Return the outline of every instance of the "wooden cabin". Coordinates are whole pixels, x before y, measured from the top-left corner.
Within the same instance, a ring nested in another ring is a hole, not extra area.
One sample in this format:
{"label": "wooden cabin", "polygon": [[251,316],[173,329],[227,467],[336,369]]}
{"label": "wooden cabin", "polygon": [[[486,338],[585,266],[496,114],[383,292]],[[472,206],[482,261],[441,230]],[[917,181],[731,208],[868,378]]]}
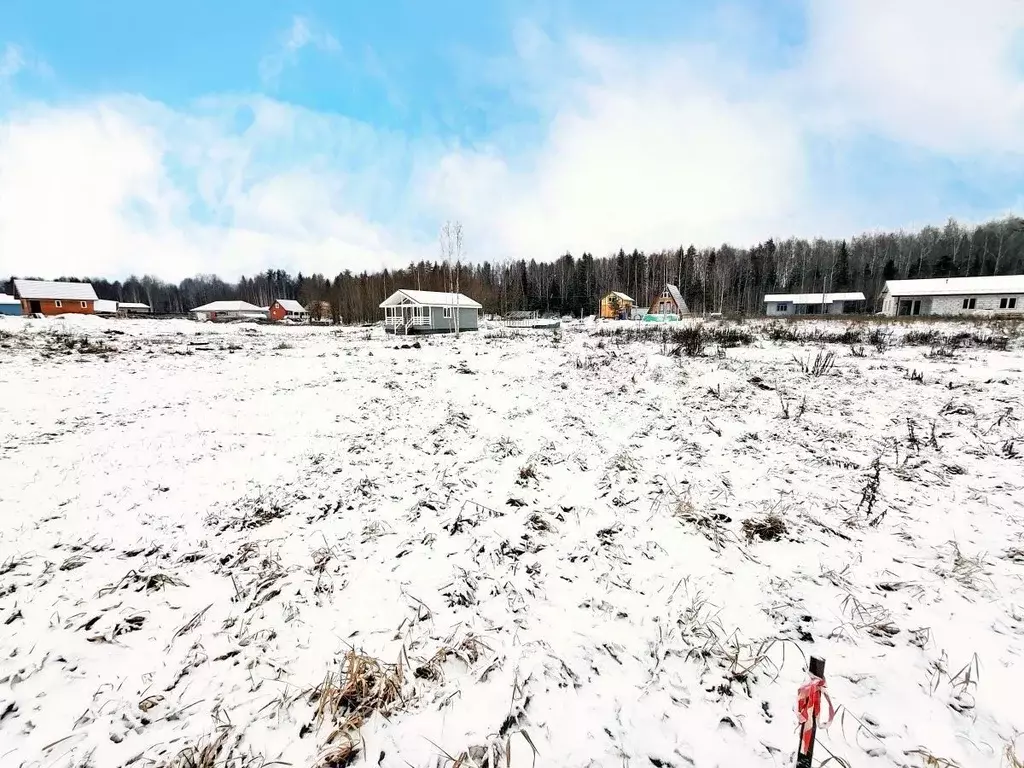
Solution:
{"label": "wooden cabin", "polygon": [[621,292],[613,291],[602,298],[600,304],[599,317],[605,319],[628,319],[635,303],[634,299]]}
{"label": "wooden cabin", "polygon": [[678,287],[672,284],[666,284],[660,296],[653,302],[648,310],[648,315],[682,317],[689,314],[688,308]]}

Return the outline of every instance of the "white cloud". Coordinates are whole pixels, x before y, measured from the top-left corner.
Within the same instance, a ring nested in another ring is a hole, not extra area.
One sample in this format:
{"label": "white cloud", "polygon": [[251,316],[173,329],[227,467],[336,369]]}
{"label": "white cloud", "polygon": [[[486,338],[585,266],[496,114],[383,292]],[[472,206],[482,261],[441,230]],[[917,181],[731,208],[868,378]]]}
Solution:
{"label": "white cloud", "polygon": [[[276,266],[305,273],[394,267],[421,255],[414,244],[403,242],[362,212],[362,202],[345,194],[360,181],[336,169],[325,171],[294,164],[283,167],[259,159],[254,139],[225,133],[223,115],[212,113],[185,115],[139,99],[121,99],[73,109],[34,108],[17,113],[0,125],[0,249],[8,271],[48,276],[70,274],[116,276],[151,273],[171,280],[206,271],[231,277]],[[270,143],[291,130],[287,106],[255,99],[259,113],[255,131]],[[191,206],[206,202],[212,214],[209,221]],[[197,194],[186,181],[197,177]],[[189,148],[199,145],[204,149],[190,156]]]}
{"label": "white cloud", "polygon": [[26,67],[27,62],[20,47],[11,43],[7,43],[0,54],[0,85],[8,81],[17,75],[20,71]]}
{"label": "white cloud", "polygon": [[804,103],[821,110],[822,127],[866,129],[933,151],[960,154],[1024,151],[1024,91],[1019,46],[1024,25],[1024,5],[1017,0],[984,0],[974,3],[921,0],[857,0],[853,2],[809,0],[809,44],[800,77],[806,80]]}
{"label": "white cloud", "polygon": [[302,16],[295,16],[290,27],[283,36],[277,49],[265,56],[261,61],[259,67],[259,74],[265,85],[276,85],[286,67],[297,64],[299,52],[308,46],[312,46],[318,50],[330,53],[338,53],[341,49],[340,43],[329,33],[314,26],[309,19]]}
{"label": "white cloud", "polygon": [[519,155],[506,155],[499,147],[454,150],[425,178],[430,201],[439,211],[451,210],[465,221],[468,233],[486,232],[502,255],[534,257],[587,250],[600,254],[619,248],[661,249],[685,242],[716,243],[727,238],[747,242],[773,234],[779,227],[796,226],[806,197],[804,160],[800,127],[790,120],[783,104],[755,96],[735,96],[715,76],[716,58],[696,49],[651,52],[640,49],[619,50],[589,39],[578,38],[568,42],[573,60],[568,68],[584,74],[558,85],[562,97],[550,116],[549,129],[540,147]]}
{"label": "white cloud", "polygon": [[[1014,3],[988,0],[988,17],[922,1],[837,3],[809,0],[808,45],[790,68],[762,71],[712,44],[629,45],[576,35],[564,37],[525,23],[515,29],[516,57],[479,69],[491,94],[497,81],[508,84],[518,108],[533,115],[537,122],[513,121],[484,142],[466,145],[387,132],[348,118],[305,110],[266,97],[207,97],[183,112],[141,98],[113,97],[74,107],[26,107],[0,118],[0,247],[6,270],[44,275],[153,273],[169,279],[207,271],[230,277],[276,267],[305,272],[375,269],[437,256],[436,226],[444,218],[462,219],[470,259],[547,258],[566,250],[604,254],[622,247],[652,250],[684,244],[752,243],[773,236],[851,235],[861,228],[922,223],[885,219],[901,193],[900,216],[945,218],[963,211],[940,210],[926,175],[870,199],[843,180],[849,139],[871,132],[938,156],[955,158],[980,179],[988,166],[1021,160],[1022,113],[1018,68],[1009,54],[1014,32],[1024,25]],[[305,46],[338,46],[299,17],[282,41],[281,56],[264,71],[272,81]],[[810,138],[840,172],[822,181],[821,157],[811,152]],[[249,128],[239,133],[237,115],[244,110]]]}

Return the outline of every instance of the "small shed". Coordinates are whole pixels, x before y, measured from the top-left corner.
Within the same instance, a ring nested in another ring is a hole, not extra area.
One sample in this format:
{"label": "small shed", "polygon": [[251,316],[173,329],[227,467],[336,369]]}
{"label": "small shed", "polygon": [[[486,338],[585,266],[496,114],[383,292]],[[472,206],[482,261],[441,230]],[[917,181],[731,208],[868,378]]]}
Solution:
{"label": "small shed", "polygon": [[141,314],[150,314],[152,310],[150,306],[144,303],[134,302],[118,302],[118,313],[128,315]]}
{"label": "small shed", "polygon": [[94,303],[94,314],[100,315],[113,316],[117,314],[118,308],[118,301],[98,299]]}
{"label": "small shed", "polygon": [[289,299],[277,299],[269,306],[269,316],[272,321],[280,321],[286,319],[303,322],[308,321],[310,315],[306,310],[298,301]]}
{"label": "small shed", "polygon": [[65,314],[92,314],[98,297],[91,283],[46,281],[14,279],[15,296],[20,300],[23,314],[41,314],[49,316]]}
{"label": "small shed", "polygon": [[190,310],[195,320],[223,321],[234,320],[259,320],[266,319],[267,315],[266,310],[244,301],[215,301]]}
{"label": "small shed", "polygon": [[464,294],[403,289],[395,292],[379,305],[384,311],[384,327],[386,332],[398,334],[422,334],[477,330],[482,305]]}
{"label": "small shed", "polygon": [[652,304],[647,314],[658,316],[665,319],[677,319],[690,313],[678,287],[672,284],[666,284],[661,294]]}
{"label": "small shed", "polygon": [[22,306],[20,301],[14,297],[0,292],[0,315],[17,316],[22,315]]}
{"label": "small shed", "polygon": [[616,291],[612,291],[601,299],[600,306],[599,317],[606,319],[628,319],[635,303],[634,299],[623,293]]}

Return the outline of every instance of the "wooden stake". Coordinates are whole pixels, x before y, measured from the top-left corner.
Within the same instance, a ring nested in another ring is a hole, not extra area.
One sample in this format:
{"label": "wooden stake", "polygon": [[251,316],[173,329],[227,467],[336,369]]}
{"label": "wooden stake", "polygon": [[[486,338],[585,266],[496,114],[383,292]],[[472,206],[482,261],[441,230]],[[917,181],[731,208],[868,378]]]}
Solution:
{"label": "wooden stake", "polygon": [[[814,749],[819,712],[815,708],[807,722],[801,724],[796,764],[796,768],[812,768],[813,753]],[[809,665],[809,672],[812,676],[824,680],[825,660],[819,657],[812,656]],[[807,751],[803,750],[806,743]],[[806,737],[809,730],[809,739]]]}

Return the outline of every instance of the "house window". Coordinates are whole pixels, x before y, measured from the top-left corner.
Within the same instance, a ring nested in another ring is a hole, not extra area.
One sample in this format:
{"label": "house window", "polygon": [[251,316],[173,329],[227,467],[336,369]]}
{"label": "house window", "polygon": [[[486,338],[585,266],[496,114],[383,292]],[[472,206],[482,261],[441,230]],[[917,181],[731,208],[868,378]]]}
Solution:
{"label": "house window", "polygon": [[1000,298],[1000,309],[1014,309],[1016,306],[1016,297],[1011,298]]}
{"label": "house window", "polygon": [[85,301],[81,301],[80,304],[81,308],[85,309],[86,307],[87,309],[87,302]]}
{"label": "house window", "polygon": [[443,307],[443,317],[446,319],[452,319],[452,307]]}
{"label": "house window", "polygon": [[966,298],[963,300],[962,307],[964,309],[975,309],[976,305],[976,298]]}
{"label": "house window", "polygon": [[788,311],[788,304],[784,303],[780,303],[776,305],[776,311],[779,312],[784,312]]}
{"label": "house window", "polygon": [[58,308],[62,308],[62,302],[59,300],[55,300],[55,307]]}

